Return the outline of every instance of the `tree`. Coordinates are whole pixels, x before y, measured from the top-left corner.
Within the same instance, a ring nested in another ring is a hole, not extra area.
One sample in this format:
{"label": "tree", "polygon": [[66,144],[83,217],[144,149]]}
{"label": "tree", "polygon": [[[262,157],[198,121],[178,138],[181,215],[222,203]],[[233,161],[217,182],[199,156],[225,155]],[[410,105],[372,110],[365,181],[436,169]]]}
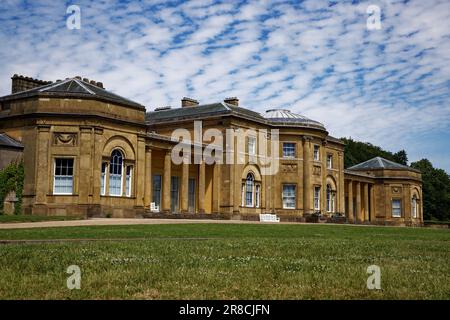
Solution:
{"label": "tree", "polygon": [[399,151],[392,156],[396,159],[394,161],[401,164],[406,165],[407,165],[408,161],[408,159],[407,154],[405,150],[401,150]]}
{"label": "tree", "polygon": [[440,169],[434,168],[431,162],[427,159],[423,159],[419,161],[411,163],[411,167],[420,170],[422,174],[423,186],[423,200],[424,220],[437,220],[446,221],[450,220],[450,177],[444,170]]}

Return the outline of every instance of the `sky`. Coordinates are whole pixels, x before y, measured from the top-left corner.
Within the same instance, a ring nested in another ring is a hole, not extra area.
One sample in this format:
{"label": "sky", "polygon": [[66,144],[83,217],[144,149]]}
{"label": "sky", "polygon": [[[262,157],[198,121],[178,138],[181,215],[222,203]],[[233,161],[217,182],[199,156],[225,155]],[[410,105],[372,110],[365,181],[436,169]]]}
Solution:
{"label": "sky", "polygon": [[[183,1],[151,1],[75,0],[71,1],[17,0],[1,0],[0,5],[0,96],[10,94],[12,74],[21,74],[45,80],[53,80],[79,76],[101,81],[108,90],[145,105],[148,111],[161,106],[180,107],[180,99],[185,96],[207,103],[222,101],[225,97],[238,96],[241,106],[263,113],[270,108],[285,108],[323,123],[331,135],[369,142],[394,152],[405,148],[411,162],[427,157],[436,166],[450,172],[450,0],[392,1],[388,0],[352,1],[219,1],[215,0]],[[371,29],[367,26],[369,4],[380,7],[381,29]],[[72,4],[80,7],[80,29],[69,29],[66,23],[73,15],[66,10]]]}

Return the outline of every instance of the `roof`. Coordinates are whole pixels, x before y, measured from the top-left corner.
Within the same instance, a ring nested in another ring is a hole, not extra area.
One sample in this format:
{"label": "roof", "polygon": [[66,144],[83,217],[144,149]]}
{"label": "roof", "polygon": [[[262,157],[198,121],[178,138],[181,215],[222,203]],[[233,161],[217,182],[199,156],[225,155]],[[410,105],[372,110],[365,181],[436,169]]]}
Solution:
{"label": "roof", "polygon": [[265,118],[271,123],[278,125],[290,126],[293,125],[297,126],[314,127],[325,130],[325,126],[321,123],[317,121],[308,118],[300,114],[294,113],[289,110],[285,109],[271,109],[266,111]]}
{"label": "roof", "polygon": [[6,147],[19,149],[23,149],[24,148],[22,144],[18,141],[12,138],[6,134],[4,133],[0,133],[0,146]]}
{"label": "roof", "polygon": [[51,96],[60,97],[79,98],[84,99],[89,98],[103,100],[110,102],[138,108],[145,109],[145,107],[135,102],[115,94],[111,92],[77,78],[69,78],[65,80],[41,86],[28,90],[5,96],[0,98],[0,101],[4,101],[38,96],[53,97]]}
{"label": "roof", "polygon": [[183,120],[185,119],[200,118],[217,115],[235,115],[253,120],[255,121],[264,122],[265,119],[257,112],[223,102],[219,103],[215,103],[181,108],[173,108],[149,112],[146,115],[146,121],[148,124],[152,124],[160,122],[171,122]]}
{"label": "roof", "polygon": [[263,116],[259,113],[248,109],[224,102],[179,108],[169,108],[161,110],[155,110],[146,114],[146,120],[147,124],[152,124],[170,122],[175,122],[187,119],[191,120],[195,118],[203,118],[208,116],[225,115],[233,115],[242,118],[248,119],[262,123],[277,126],[295,126],[306,127],[323,130],[326,130],[323,124],[283,109],[284,112],[280,113],[275,112],[275,109],[271,110],[268,110],[265,116]]}
{"label": "roof", "polygon": [[399,164],[395,162],[385,159],[381,157],[376,157],[361,163],[348,168],[348,170],[365,170],[384,169],[405,170],[417,171],[417,170],[405,165]]}

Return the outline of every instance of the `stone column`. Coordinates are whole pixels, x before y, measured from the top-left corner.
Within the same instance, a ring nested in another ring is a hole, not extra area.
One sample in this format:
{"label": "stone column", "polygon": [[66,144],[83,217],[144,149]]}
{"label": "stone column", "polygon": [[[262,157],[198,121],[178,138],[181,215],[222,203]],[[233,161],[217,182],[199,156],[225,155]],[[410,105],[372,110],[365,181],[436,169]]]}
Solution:
{"label": "stone column", "polygon": [[132,178],[130,187],[131,195],[136,197],[136,206],[140,207],[144,207],[145,188],[146,180],[145,182],[146,176],[146,154],[145,135],[139,134],[138,137],[138,145],[136,158],[135,165],[133,169],[134,170]]}
{"label": "stone column", "polygon": [[349,180],[348,185],[348,219],[351,223],[355,222],[354,214],[353,209],[353,184],[352,180]]}
{"label": "stone column", "polygon": [[181,187],[181,212],[183,213],[188,212],[188,198],[189,178],[189,166],[188,161],[189,160],[185,159],[182,164],[182,168]]}
{"label": "stone column", "polygon": [[215,213],[219,213],[220,209],[220,198],[221,178],[221,165],[217,163],[215,163],[213,169],[213,179],[212,206],[212,211]]}
{"label": "stone column", "polygon": [[144,205],[145,208],[149,208],[152,198],[152,150],[149,148],[146,149],[145,160],[145,184]]}
{"label": "stone column", "polygon": [[311,152],[310,148],[311,148],[310,142],[311,138],[304,136],[303,139],[303,208],[304,214],[312,213],[311,204],[311,195],[312,191],[311,180],[311,171],[312,169],[310,164],[311,160]]}
{"label": "stone column", "polygon": [[93,174],[93,204],[100,204],[100,196],[102,191],[101,188],[101,176],[102,162],[103,164],[102,157],[102,141],[103,129],[99,127],[95,127],[94,130],[94,149],[93,147],[94,158],[92,170]]}
{"label": "stone column", "polygon": [[364,183],[363,191],[364,193],[364,221],[369,221],[369,198],[368,187],[368,183]]}
{"label": "stone column", "polygon": [[411,221],[412,216],[411,203],[411,189],[409,184],[403,184],[403,205],[404,215],[405,221]]}
{"label": "stone column", "polygon": [[198,205],[198,209],[199,213],[205,213],[205,163],[202,159],[202,161],[199,165],[199,187]]}
{"label": "stone column", "polygon": [[167,212],[165,213],[170,212],[171,208],[171,197],[170,193],[171,189],[171,152],[172,151],[168,150],[165,155],[164,162],[163,182],[162,205],[162,211]]}
{"label": "stone column", "polygon": [[375,206],[375,197],[374,186],[373,183],[370,187],[370,220],[371,222],[375,222],[376,221]]}
{"label": "stone column", "polygon": [[323,141],[320,154],[322,166],[321,175],[322,184],[321,191],[321,211],[327,213],[326,209],[326,205],[327,199],[326,200],[327,186],[326,179],[328,171],[327,166],[327,164],[326,141]]}
{"label": "stone column", "polygon": [[360,223],[363,221],[361,209],[361,184],[360,182],[356,182],[356,209],[355,216],[358,223]]}
{"label": "stone column", "polygon": [[[38,125],[37,142],[37,153],[36,178],[35,182],[36,190],[36,204],[44,204],[48,201],[46,196],[49,191],[52,191],[49,182],[49,176],[52,177],[53,173],[50,171],[54,170],[54,164],[51,164],[51,160],[49,155],[50,133],[50,126],[44,125]],[[76,173],[74,167],[74,176]]]}
{"label": "stone column", "polygon": [[91,156],[92,154],[91,145],[92,127],[86,126],[80,126],[80,150],[79,163],[77,166],[74,162],[75,167],[79,167],[79,173],[73,176],[78,176],[79,194],[79,204],[88,204],[89,202],[90,187],[93,179],[92,174],[92,167]]}
{"label": "stone column", "polygon": [[338,193],[339,203],[339,211],[343,213],[344,211],[345,213],[345,181],[344,168],[344,164],[343,153],[339,151],[338,155],[338,159],[339,179]]}

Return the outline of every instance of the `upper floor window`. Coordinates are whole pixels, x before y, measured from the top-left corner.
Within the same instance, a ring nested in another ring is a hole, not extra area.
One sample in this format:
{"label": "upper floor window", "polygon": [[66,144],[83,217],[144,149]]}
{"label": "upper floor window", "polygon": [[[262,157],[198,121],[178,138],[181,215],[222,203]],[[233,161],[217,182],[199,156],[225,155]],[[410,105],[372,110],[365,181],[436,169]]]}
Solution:
{"label": "upper floor window", "polygon": [[320,149],[321,148],[317,145],[314,145],[314,159],[315,161],[319,161],[320,159],[319,153]]}
{"label": "upper floor window", "polygon": [[54,188],[53,193],[63,195],[69,195],[73,194],[73,174],[74,158],[55,158],[54,184]]}
{"label": "upper floor window", "polygon": [[251,155],[255,155],[256,153],[256,138],[254,137],[248,137],[248,153]]}
{"label": "upper floor window", "polygon": [[330,154],[328,154],[327,157],[327,167],[328,169],[332,169],[333,167],[333,156]]}
{"label": "upper floor window", "polygon": [[295,158],[296,149],[295,147],[295,143],[286,142],[284,143],[283,144],[283,158]]}
{"label": "upper floor window", "polygon": [[392,217],[401,217],[401,200],[399,199],[393,199],[392,202]]}
{"label": "upper floor window", "polygon": [[112,153],[110,163],[109,186],[109,194],[112,196],[121,196],[123,192],[122,188],[123,184],[123,175],[122,177],[123,169],[123,157],[122,152],[118,150],[114,150]]}

